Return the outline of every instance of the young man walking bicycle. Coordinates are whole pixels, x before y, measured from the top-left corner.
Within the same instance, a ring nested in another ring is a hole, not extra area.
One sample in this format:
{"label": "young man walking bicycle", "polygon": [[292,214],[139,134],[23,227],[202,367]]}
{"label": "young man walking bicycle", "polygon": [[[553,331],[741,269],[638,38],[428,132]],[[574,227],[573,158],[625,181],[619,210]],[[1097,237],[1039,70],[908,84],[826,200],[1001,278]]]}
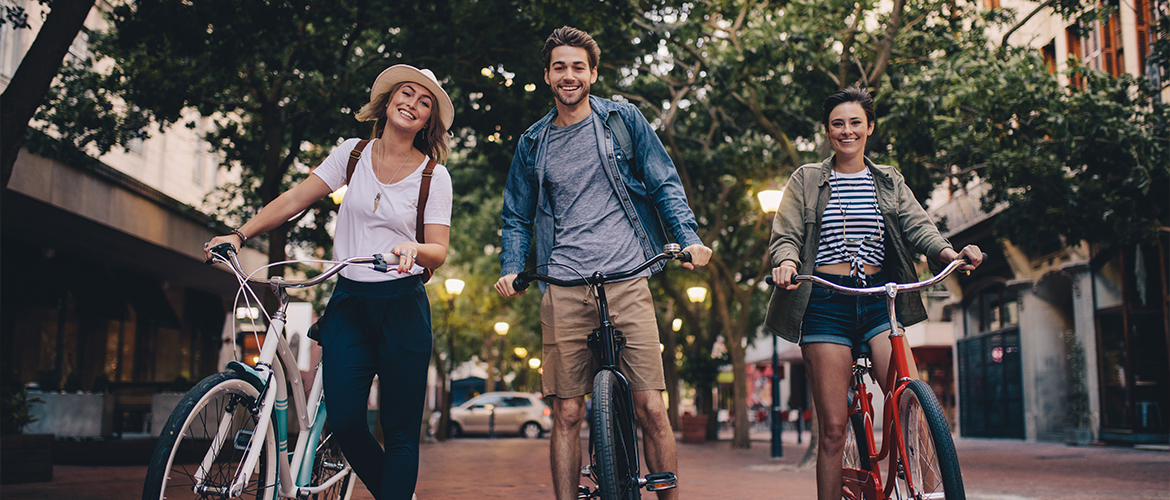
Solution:
{"label": "young man walking bicycle", "polygon": [[[495,289],[505,298],[517,295],[511,284],[525,264],[531,246],[535,246],[537,263],[552,277],[571,281],[596,271],[611,272],[628,270],[663,250],[668,233],[693,256],[688,269],[707,264],[712,252],[696,235],[696,223],[674,165],[651,126],[635,106],[589,95],[590,85],[596,81],[600,49],[588,33],[566,26],[552,32],[543,49],[546,82],[553,91],[556,107],[520,137],[504,192],[501,275]],[[543,393],[555,396],[550,451],[554,488],[558,500],[576,499],[581,458],[580,425],[585,412],[584,395],[590,392],[597,365],[586,343],[589,333],[598,326],[597,311],[588,286],[568,288],[543,286],[541,313],[544,358]],[[635,278],[606,286],[612,322],[627,338],[618,367],[630,384],[636,417],[643,430],[645,457],[650,472],[677,472],[676,446],[661,394],[665,386],[656,320],[647,278],[664,267],[660,262]],[[658,492],[661,499],[677,498],[676,489]]]}

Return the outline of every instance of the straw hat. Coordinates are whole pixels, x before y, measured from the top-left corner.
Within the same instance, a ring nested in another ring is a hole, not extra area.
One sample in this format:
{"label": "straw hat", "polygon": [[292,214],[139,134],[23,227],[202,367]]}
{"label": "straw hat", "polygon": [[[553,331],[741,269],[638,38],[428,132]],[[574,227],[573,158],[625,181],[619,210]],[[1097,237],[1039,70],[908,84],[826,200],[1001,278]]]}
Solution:
{"label": "straw hat", "polygon": [[446,130],[450,130],[454,116],[454,110],[450,97],[442,88],[433,72],[428,69],[420,69],[404,64],[399,64],[390,67],[383,71],[376,79],[371,89],[371,103],[382,93],[387,92],[391,87],[400,82],[411,82],[419,84],[427,88],[437,99],[441,122]]}

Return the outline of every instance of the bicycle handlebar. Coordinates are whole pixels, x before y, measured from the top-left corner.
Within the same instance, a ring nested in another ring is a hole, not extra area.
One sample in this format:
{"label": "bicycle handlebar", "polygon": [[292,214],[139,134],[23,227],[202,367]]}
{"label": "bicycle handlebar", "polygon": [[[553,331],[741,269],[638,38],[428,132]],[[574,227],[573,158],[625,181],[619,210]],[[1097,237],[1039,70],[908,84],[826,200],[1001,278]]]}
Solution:
{"label": "bicycle handlebar", "polygon": [[[959,257],[951,262],[941,271],[932,278],[922,281],[910,283],[889,283],[878,286],[859,288],[845,287],[813,275],[797,275],[793,277],[793,282],[811,282],[828,289],[847,295],[857,296],[880,295],[889,293],[887,286],[892,285],[897,292],[922,290],[938,283],[950,275],[960,266],[969,263],[966,257]],[[769,285],[776,286],[771,276],[767,276],[765,280]],[[987,258],[987,253],[982,253],[983,260]]]}
{"label": "bicycle handlebar", "polygon": [[666,260],[679,260],[685,262],[691,262],[691,253],[681,251],[680,245],[673,243],[665,245],[662,253],[658,254],[632,269],[627,271],[608,275],[598,271],[588,278],[572,280],[563,280],[533,272],[520,272],[512,282],[513,289],[517,292],[521,292],[527,289],[532,282],[539,281],[558,286],[569,287],[584,285],[595,285],[617,281],[628,278],[641,272],[658,262]]}
{"label": "bicycle handlebar", "polygon": [[398,264],[399,256],[392,254],[376,254],[370,257],[352,257],[336,263],[332,266],[313,278],[300,281],[285,281],[282,276],[277,276],[266,279],[257,279],[243,271],[237,257],[235,248],[229,243],[223,243],[210,249],[213,258],[206,260],[206,264],[224,263],[243,281],[259,284],[265,284],[283,288],[307,288],[318,284],[326,280],[346,267],[352,265],[361,265],[382,272],[387,272],[394,266]]}

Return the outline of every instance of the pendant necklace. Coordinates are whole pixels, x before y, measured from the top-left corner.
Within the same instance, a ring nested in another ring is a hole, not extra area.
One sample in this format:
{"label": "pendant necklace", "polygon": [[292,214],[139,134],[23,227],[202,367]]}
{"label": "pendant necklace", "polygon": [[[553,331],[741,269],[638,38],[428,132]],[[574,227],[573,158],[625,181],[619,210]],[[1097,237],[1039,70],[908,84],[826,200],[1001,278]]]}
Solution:
{"label": "pendant necklace", "polygon": [[[393,180],[401,170],[405,164],[413,155],[413,150],[408,153],[408,155],[402,162],[397,169],[393,175],[390,180],[393,181]],[[376,212],[380,199],[382,195],[381,190],[381,186],[379,186],[379,189],[374,198],[374,203],[373,212]]]}

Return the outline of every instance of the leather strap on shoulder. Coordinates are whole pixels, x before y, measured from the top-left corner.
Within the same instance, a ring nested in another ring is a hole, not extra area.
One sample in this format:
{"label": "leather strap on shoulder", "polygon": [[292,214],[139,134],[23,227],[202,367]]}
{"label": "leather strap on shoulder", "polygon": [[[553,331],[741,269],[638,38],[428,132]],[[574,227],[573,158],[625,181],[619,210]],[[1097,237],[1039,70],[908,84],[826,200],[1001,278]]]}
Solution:
{"label": "leather strap on shoulder", "polygon": [[358,142],[350,153],[347,166],[346,181],[347,185],[351,180],[356,168],[356,164],[360,159],[366,146],[371,141],[368,139],[363,139]]}
{"label": "leather strap on shoulder", "polygon": [[418,201],[416,232],[416,241],[420,244],[425,243],[424,236],[424,214],[429,195],[431,181],[434,169],[437,163],[434,159],[428,159],[428,162],[423,171],[420,186],[420,191]]}

